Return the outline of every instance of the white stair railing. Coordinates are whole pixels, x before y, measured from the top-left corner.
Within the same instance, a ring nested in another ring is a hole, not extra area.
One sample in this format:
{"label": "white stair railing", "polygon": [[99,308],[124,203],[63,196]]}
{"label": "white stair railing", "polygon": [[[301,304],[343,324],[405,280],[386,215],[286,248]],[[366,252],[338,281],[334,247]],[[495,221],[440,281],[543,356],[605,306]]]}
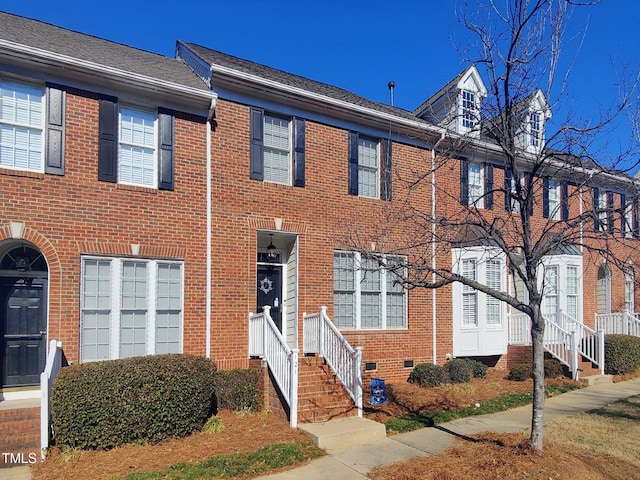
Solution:
{"label": "white stair railing", "polygon": [[640,337],[640,320],[638,317],[640,314],[636,313],[630,313],[628,310],[623,312],[603,313],[596,313],[595,316],[597,330],[602,330],[607,334],[619,334],[630,335]]}
{"label": "white stair railing", "polygon": [[[562,363],[570,368],[573,379],[577,380],[579,376],[578,364],[578,355],[582,356],[598,366],[602,374],[605,368],[604,359],[604,330],[597,331],[592,329],[560,311],[556,314],[545,315],[545,325],[544,348]],[[524,345],[531,343],[530,322],[528,315],[520,313],[509,316],[509,343]]]}
{"label": "white stair railing", "polygon": [[326,313],[327,307],[322,305],[319,312],[312,314],[303,313],[303,352],[318,354],[325,359],[354,401],[358,409],[358,416],[362,416],[363,401],[362,392],[362,347],[353,348],[337,329]]}
{"label": "white stair railing", "polygon": [[262,313],[255,314],[249,313],[249,356],[264,358],[290,410],[290,428],[297,428],[298,380],[298,350],[289,348],[285,340],[270,316],[270,306],[265,306]]}
{"label": "white stair railing", "polygon": [[51,388],[54,380],[62,367],[62,342],[51,339],[48,352],[44,371],[40,376],[40,392],[41,396],[40,431],[41,458],[44,460],[49,446],[50,438],[50,423],[51,417],[50,400]]}

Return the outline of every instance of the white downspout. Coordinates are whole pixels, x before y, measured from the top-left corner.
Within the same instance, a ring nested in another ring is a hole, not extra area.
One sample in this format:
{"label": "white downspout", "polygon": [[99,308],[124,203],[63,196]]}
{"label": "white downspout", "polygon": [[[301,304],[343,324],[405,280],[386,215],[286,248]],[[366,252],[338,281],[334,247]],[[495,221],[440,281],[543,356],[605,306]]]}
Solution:
{"label": "white downspout", "polygon": [[[445,139],[446,133],[443,131],[439,140],[434,145],[431,151],[431,210],[432,220],[431,225],[432,269],[432,283],[435,283],[436,279],[436,275],[435,270],[437,265],[436,256],[436,224],[435,220],[436,210],[436,196],[435,192],[436,184],[435,170],[436,150],[437,146]],[[437,364],[437,347],[436,349],[437,335],[436,330],[437,324],[436,315],[437,311],[436,300],[436,289],[432,288],[432,347],[433,365]]]}
{"label": "white downspout", "polygon": [[206,125],[206,282],[206,328],[205,336],[206,340],[205,352],[206,358],[211,358],[211,320],[212,288],[211,273],[212,275],[212,177],[212,168],[211,139],[212,120],[216,104],[216,98],[212,98]]}

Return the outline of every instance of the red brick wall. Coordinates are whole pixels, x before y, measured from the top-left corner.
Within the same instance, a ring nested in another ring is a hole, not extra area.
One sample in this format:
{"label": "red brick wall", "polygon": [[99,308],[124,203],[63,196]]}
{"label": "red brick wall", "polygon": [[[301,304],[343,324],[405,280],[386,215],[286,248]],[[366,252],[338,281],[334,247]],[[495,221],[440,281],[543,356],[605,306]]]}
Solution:
{"label": "red brick wall", "polygon": [[49,315],[48,336],[62,341],[67,360],[78,362],[79,353],[80,255],[85,254],[131,256],[131,244],[140,244],[140,257],[184,260],[184,353],[205,354],[205,275],[206,241],[205,229],[206,207],[206,132],[204,119],[178,113],[175,122],[175,191],[164,191],[101,182],[97,181],[98,129],[98,101],[94,94],[71,89],[66,93],[65,174],[61,176],[26,173],[0,169],[4,200],[0,206],[0,241],[10,240],[9,221],[19,221],[25,224],[24,237],[42,251],[49,265]]}

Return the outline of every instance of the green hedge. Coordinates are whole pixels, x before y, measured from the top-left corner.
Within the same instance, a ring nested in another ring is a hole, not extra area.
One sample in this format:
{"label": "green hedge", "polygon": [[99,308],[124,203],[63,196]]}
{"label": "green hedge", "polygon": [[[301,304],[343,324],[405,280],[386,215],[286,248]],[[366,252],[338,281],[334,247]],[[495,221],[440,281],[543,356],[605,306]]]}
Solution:
{"label": "green hedge", "polygon": [[258,386],[259,380],[259,374],[256,370],[250,369],[235,369],[231,370],[221,370],[217,372],[215,384],[216,390],[217,403],[219,408],[226,408],[237,411],[244,410],[260,411],[262,408],[262,393]]}
{"label": "green hedge", "polygon": [[447,381],[447,374],[442,366],[428,363],[422,363],[415,366],[408,378],[408,382],[417,384],[421,387],[436,387]]}
{"label": "green hedge", "polygon": [[623,374],[633,372],[640,368],[640,338],[632,336],[615,334],[605,335],[605,373],[610,374]]}
{"label": "green hedge", "polygon": [[85,449],[107,449],[128,443],[157,442],[169,437],[183,437],[201,429],[209,416],[213,413],[216,364],[204,357],[183,355],[154,355],[70,366],[61,370],[54,383],[51,397],[52,425],[56,445]]}
{"label": "green hedge", "polygon": [[473,376],[473,367],[469,360],[460,358],[455,358],[446,362],[443,367],[447,376],[447,380],[451,383],[468,383]]}

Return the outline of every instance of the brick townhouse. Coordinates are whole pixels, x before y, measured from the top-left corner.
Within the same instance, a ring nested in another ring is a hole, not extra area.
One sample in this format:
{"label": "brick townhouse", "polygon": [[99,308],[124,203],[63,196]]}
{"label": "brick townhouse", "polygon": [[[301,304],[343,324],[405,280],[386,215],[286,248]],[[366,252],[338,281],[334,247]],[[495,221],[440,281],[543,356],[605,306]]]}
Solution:
{"label": "brick townhouse", "polygon": [[[355,384],[367,388],[370,377],[403,382],[418,362],[444,363],[450,357],[475,357],[503,367],[527,350],[525,339],[514,340],[511,320],[517,313],[481,293],[453,284],[438,290],[404,290],[385,269],[373,268],[363,251],[380,254],[388,266],[402,259],[392,251],[406,242],[408,231],[388,228],[387,219],[407,203],[445,217],[471,204],[505,218],[515,213],[509,194],[512,179],[493,152],[444,159],[435,146],[448,135],[464,135],[474,128],[473,117],[487,91],[475,67],[469,67],[412,112],[375,102],[347,91],[194,44],[178,41],[175,60],[24,18],[2,13],[0,17],[0,174],[3,183],[0,222],[0,275],[2,282],[2,385],[4,398],[20,394],[20,387],[37,391],[47,339],[59,340],[68,361],[83,362],[166,352],[180,352],[211,356],[222,369],[249,366],[251,357],[266,357],[267,337],[275,339],[293,364],[327,345],[330,330],[356,359]],[[635,312],[633,263],[622,273],[574,245],[549,257],[546,278],[557,287],[547,292],[544,305],[550,315],[562,311],[581,324],[596,328],[596,313]],[[602,205],[613,210],[596,221],[598,231],[622,240],[616,248],[631,259],[638,231],[635,183],[627,177],[611,174],[608,187],[589,188],[578,205],[570,178],[543,178],[533,209],[538,229],[552,218]],[[480,260],[488,245],[477,239],[461,248],[429,254],[436,265],[459,265],[463,276],[470,272],[503,290],[518,288],[504,257]],[[543,148],[544,121],[551,113],[538,92],[527,98],[523,150]],[[297,379],[277,377],[275,364],[268,365],[280,390],[295,397]],[[409,180],[440,162],[435,180],[414,184]],[[318,326],[317,318],[328,318],[329,327]]]}

